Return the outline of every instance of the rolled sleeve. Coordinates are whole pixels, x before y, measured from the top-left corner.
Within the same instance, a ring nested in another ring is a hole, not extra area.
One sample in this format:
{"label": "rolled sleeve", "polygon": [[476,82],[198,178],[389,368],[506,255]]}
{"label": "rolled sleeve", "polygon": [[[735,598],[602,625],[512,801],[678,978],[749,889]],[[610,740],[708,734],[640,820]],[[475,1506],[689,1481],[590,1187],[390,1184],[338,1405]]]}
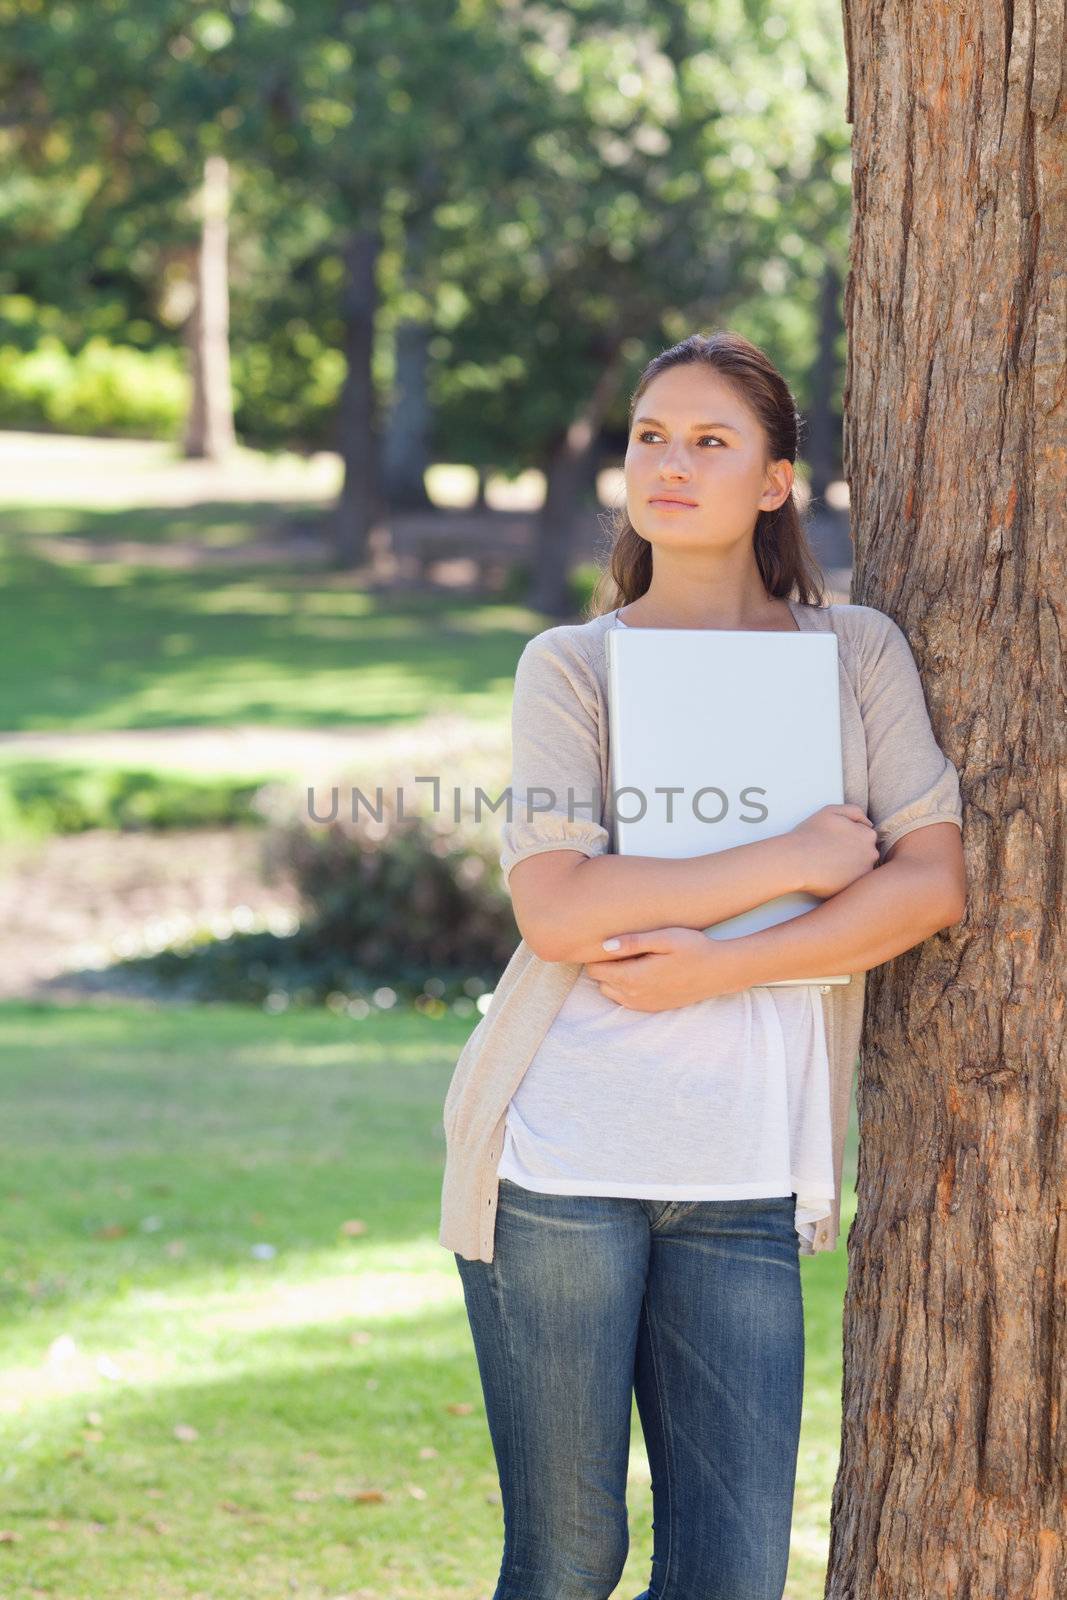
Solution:
{"label": "rolled sleeve", "polygon": [[551,850],[572,849],[591,856],[608,852],[610,831],[604,826],[597,697],[594,684],[579,663],[561,657],[552,645],[550,630],[528,642],[516,668],[512,709],[512,771],[509,808],[501,827],[500,864],[506,886],[517,862]]}
{"label": "rolled sleeve", "polygon": [[868,775],[868,814],[876,829],[880,865],[895,842],[912,830],[947,820],[962,828],[962,803],[957,769],[937,744],[931,725],[923,686],[909,643],[899,626],[889,616],[875,612],[881,623],[876,641],[865,662],[861,706],[867,749]]}

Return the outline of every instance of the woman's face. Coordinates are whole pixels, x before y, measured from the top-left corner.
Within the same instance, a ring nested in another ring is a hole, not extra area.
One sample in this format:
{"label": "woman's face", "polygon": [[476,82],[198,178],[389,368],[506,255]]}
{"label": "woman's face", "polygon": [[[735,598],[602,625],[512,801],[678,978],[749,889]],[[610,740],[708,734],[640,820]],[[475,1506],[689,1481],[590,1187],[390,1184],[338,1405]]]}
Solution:
{"label": "woman's face", "polygon": [[791,462],[766,463],[766,437],[755,415],[720,376],[702,364],[690,363],[665,370],[652,380],[637,402],[624,463],[627,509],[632,526],[648,541],[677,547],[727,547],[752,534],[759,510],[772,510],[786,499],[794,481]]}

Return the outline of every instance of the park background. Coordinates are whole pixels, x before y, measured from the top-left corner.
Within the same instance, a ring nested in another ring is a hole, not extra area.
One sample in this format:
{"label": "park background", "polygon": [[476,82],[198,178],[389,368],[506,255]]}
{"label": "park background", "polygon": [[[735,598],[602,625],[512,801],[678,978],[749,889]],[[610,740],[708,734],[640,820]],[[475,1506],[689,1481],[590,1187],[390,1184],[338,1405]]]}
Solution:
{"label": "park background", "polygon": [[[455,1060],[519,937],[499,878],[494,823],[433,814],[417,773],[497,795],[508,781],[508,714],[514,664],[532,634],[583,615],[618,498],[629,389],[648,356],[692,331],[731,327],[763,346],[788,377],[805,420],[797,484],[832,599],[849,599],[852,553],[840,448],[851,171],[839,5],[828,1],[380,4],[108,0],[89,8],[25,1],[5,5],[0,229],[0,542],[6,624],[0,634],[0,946],[0,1596],[85,1600],[300,1596],[302,1600],[489,1600],[501,1551],[501,1504],[458,1276],[436,1239],[443,1147],[440,1107]],[[805,1403],[787,1600],[822,1595],[839,1436],[845,1251],[802,1261],[807,1338]],[[312,825],[306,793],[405,787],[414,816]],[[620,1598],[646,1586],[651,1551],[649,1470],[634,1409],[630,1476],[631,1550]],[[854,1210],[855,1126],[846,1153],[842,1238]]]}

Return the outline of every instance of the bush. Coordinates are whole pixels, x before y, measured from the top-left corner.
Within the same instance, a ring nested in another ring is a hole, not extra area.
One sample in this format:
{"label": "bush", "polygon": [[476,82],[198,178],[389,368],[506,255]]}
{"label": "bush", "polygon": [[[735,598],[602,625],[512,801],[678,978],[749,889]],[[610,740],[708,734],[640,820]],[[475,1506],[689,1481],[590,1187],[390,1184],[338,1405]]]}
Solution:
{"label": "bush", "polygon": [[189,385],[182,352],[167,347],[145,352],[129,346],[114,345],[100,336],[93,336],[76,352],[71,352],[55,334],[43,334],[34,349],[25,351],[12,344],[0,345],[0,425],[17,428],[44,427],[71,433],[122,435],[149,438],[173,438],[179,433],[187,410]]}
{"label": "bush", "polygon": [[0,767],[0,832],[9,837],[40,837],[53,834],[70,834],[96,828],[136,831],[154,829],[263,824],[265,819],[255,803],[263,787],[263,780],[197,779],[151,771],[75,766],[44,762],[20,762]]}
{"label": "bush", "polygon": [[515,926],[509,897],[498,877],[496,853],[463,840],[458,833],[437,831],[418,816],[399,818],[386,806],[382,824],[362,815],[355,823],[341,822],[324,825],[293,823],[273,833],[267,853],[289,870],[302,896],[308,926],[323,947],[345,955],[355,965],[387,977],[404,969],[428,974],[443,969],[455,971],[506,962],[513,948]]}
{"label": "bush", "polygon": [[304,821],[275,824],[265,843],[264,862],[268,875],[283,869],[295,880],[303,904],[300,929],[288,936],[255,931],[191,944],[121,964],[127,972],[155,976],[191,999],[266,1002],[282,994],[307,1003],[371,994],[385,986],[400,1000],[428,994],[443,1001],[491,988],[519,942],[510,900],[500,878],[496,843],[430,827],[419,816],[398,818],[385,806],[381,823],[361,815],[357,821],[317,825]]}

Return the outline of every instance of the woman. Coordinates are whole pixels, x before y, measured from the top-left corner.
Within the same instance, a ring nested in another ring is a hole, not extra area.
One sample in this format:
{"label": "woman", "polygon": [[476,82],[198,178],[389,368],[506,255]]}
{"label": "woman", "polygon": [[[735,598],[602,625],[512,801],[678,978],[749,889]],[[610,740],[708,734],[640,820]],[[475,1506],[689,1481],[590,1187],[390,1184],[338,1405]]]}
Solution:
{"label": "woman", "polygon": [[[900,628],[873,607],[824,606],[792,493],[798,417],[785,380],[748,340],[723,334],[687,338],[649,363],[631,400],[625,506],[609,561],[617,605],[531,639],[516,669],[512,800],[526,803],[504,826],[502,863],[523,940],[458,1062],[443,1108],[447,1146],[440,1241],[456,1253],[502,1489],[506,1544],[494,1600],[606,1600],[618,1584],[629,1547],[625,1498],[632,1398],[635,1392],[652,1473],[654,1551],[650,1586],[639,1600],[780,1600],[786,1579],[803,1386],[804,1334],[799,1255],[831,1248],[838,1233],[842,1157],[866,970],[959,920],[965,903],[958,774],[934,740],[915,664]],[[825,807],[789,834],[685,860],[613,855],[608,786],[604,635],[611,626],[835,631],[840,649],[845,804]],[[818,909],[754,936],[714,941],[702,929],[795,888],[824,898]],[[849,986],[767,988],[768,982],[821,970],[853,973]]]}

